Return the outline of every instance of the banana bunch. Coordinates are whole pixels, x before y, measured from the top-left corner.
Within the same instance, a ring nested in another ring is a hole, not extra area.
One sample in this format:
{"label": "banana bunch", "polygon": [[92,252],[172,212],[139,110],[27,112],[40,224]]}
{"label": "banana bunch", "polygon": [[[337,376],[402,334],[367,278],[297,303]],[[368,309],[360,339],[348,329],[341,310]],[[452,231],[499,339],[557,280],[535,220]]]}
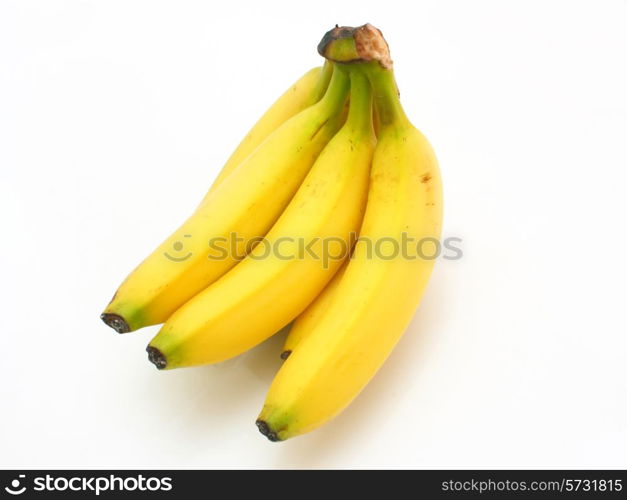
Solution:
{"label": "banana bunch", "polygon": [[220,362],[243,353],[292,323],[281,357],[285,360],[272,383],[256,424],[270,441],[280,441],[313,430],[341,412],[354,399],[381,366],[408,325],[429,280],[435,259],[426,257],[425,244],[438,246],[442,220],[442,190],[438,164],[429,143],[407,118],[400,103],[387,44],[380,31],[368,24],[357,28],[336,27],[324,35],[318,49],[326,64],[305,74],[272,105],[241,142],[194,213],[126,278],[101,316],[104,322],[121,334],[149,325],[164,323],[147,348],[149,360],[161,370]]}

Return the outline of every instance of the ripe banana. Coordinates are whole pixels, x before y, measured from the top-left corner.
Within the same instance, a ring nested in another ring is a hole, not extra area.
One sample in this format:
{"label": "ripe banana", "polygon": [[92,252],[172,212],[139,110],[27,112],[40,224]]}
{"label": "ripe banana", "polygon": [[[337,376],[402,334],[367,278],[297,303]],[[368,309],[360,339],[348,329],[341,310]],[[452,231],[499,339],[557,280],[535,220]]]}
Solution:
{"label": "ripe banana", "polygon": [[346,262],[336,273],[324,289],[316,298],[296,319],[293,323],[286,338],[281,355],[281,359],[287,359],[293,351],[309,333],[325,314],[333,301],[336,300],[337,295],[336,291],[347,267]]}
{"label": "ripe banana", "polygon": [[[240,354],[266,339],[288,323],[308,306],[330,280],[351,248],[351,241],[361,225],[368,189],[370,167],[376,141],[372,124],[371,89],[367,78],[362,72],[350,71],[351,91],[349,114],[346,123],[324,149],[291,202],[264,240],[240,263],[219,280],[190,300],[172,315],[148,346],[149,359],[160,369],[166,369],[218,362]],[[335,67],[332,79],[338,78],[347,70]]]}
{"label": "ripe banana", "polygon": [[324,94],[331,78],[332,64],[326,61],[324,66],[311,69],[306,73],[278,98],[275,102],[255,124],[240,143],[224,165],[211,187],[210,192],[214,189],[240,164],[275,130],[283,123],[296,114],[319,101]]}
{"label": "ripe banana", "polygon": [[[272,441],[284,440],[313,430],[340,413],[358,394],[375,374],[405,330],[423,294],[434,264],[431,248],[439,239],[442,220],[442,198],[440,174],[435,156],[427,140],[408,120],[400,104],[388,54],[387,60],[373,53],[360,59],[373,62],[362,63],[367,70],[372,84],[380,123],[380,131],[373,162],[367,206],[360,235],[352,257],[334,293],[339,300],[334,300],[307,332],[302,332],[299,344],[282,366],[272,384],[257,422],[260,431]],[[416,249],[406,255],[395,251],[403,241],[413,241]],[[367,46],[381,48],[380,39]],[[430,247],[425,251],[424,242]]]}
{"label": "ripe banana", "polygon": [[[289,203],[321,151],[341,126],[344,118],[342,113],[349,86],[348,76],[341,72],[335,72],[325,94],[319,102],[297,114],[279,127],[208,195],[192,216],[126,278],[101,316],[104,322],[120,333],[163,322],[179,307],[230,269],[249,251],[255,239],[264,236]],[[236,238],[226,258],[212,249],[209,242],[218,240],[231,241],[235,234]]]}

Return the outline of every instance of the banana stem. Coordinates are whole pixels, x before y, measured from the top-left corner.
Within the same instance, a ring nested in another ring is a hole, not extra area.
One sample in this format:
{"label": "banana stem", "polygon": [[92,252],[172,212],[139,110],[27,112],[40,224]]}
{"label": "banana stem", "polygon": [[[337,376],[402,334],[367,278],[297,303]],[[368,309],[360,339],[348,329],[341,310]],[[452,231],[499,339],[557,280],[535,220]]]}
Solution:
{"label": "banana stem", "polygon": [[380,30],[369,24],[355,28],[346,26],[341,27],[337,26],[325,34],[318,46],[318,52],[328,60],[363,69],[367,75],[373,88],[374,101],[378,120],[378,124],[381,129],[392,126],[397,127],[403,127],[411,125],[401,105],[392,69],[393,65],[390,57],[389,48]]}
{"label": "banana stem", "polygon": [[329,60],[325,60],[315,87],[312,93],[311,104],[318,102],[324,95],[329,85],[333,71],[333,65]]}
{"label": "banana stem", "polygon": [[367,134],[372,132],[372,95],[371,86],[367,76],[364,72],[359,69],[349,69],[350,80],[351,84],[350,95],[350,104],[347,122],[353,129],[362,131]]}
{"label": "banana stem", "polygon": [[340,113],[342,109],[342,105],[346,97],[350,84],[349,76],[343,71],[337,71],[337,65],[333,64],[334,67],[329,85],[325,94],[319,103],[321,106],[328,107]]}
{"label": "banana stem", "polygon": [[404,126],[411,124],[403,109],[400,101],[394,75],[392,69],[385,69],[375,62],[367,64],[367,74],[373,89],[374,100],[381,128],[392,126]]}

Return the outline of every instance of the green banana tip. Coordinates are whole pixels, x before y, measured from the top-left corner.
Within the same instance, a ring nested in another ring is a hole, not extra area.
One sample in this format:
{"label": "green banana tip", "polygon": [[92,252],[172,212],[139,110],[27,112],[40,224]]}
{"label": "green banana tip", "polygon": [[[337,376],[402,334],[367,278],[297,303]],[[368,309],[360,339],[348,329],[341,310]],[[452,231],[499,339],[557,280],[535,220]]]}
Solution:
{"label": "green banana tip", "polygon": [[367,23],[358,27],[336,26],[324,35],[318,46],[318,53],[330,61],[342,63],[351,63],[377,61],[385,69],[392,69],[393,64],[391,59],[388,45],[380,30],[368,23]]}
{"label": "green banana tip", "polygon": [[167,359],[159,349],[155,347],[148,345],[146,349],[148,356],[149,361],[155,365],[157,369],[162,370],[167,367]]}
{"label": "green banana tip", "polygon": [[273,442],[277,442],[281,441],[276,432],[272,431],[269,426],[264,420],[259,419],[255,422],[261,434],[265,436],[269,441]]}
{"label": "green banana tip", "polygon": [[131,331],[130,327],[126,321],[123,317],[117,314],[109,313],[103,313],[100,317],[103,322],[110,327],[120,334],[127,333]]}

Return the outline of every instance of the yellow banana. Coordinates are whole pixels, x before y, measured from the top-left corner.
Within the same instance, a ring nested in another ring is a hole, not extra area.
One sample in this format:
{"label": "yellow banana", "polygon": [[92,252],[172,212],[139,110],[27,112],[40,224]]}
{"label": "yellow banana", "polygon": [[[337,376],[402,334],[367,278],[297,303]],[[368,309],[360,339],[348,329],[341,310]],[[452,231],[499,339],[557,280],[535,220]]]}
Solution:
{"label": "yellow banana", "polygon": [[[440,236],[442,217],[442,196],[439,169],[433,151],[424,136],[411,125],[400,105],[392,71],[385,68],[371,55],[374,62],[362,63],[368,70],[374,93],[380,124],[377,148],[374,155],[367,206],[359,239],[347,268],[334,293],[339,299],[332,302],[309,332],[303,332],[299,345],[281,367],[271,386],[257,423],[260,431],[272,441],[283,440],[315,429],[341,412],[360,392],[383,363],[406,328],[423,294],[434,264],[434,249]],[[385,66],[391,67],[388,54]],[[381,49],[381,43],[369,44]]]}
{"label": "yellow banana", "polygon": [[[330,280],[348,253],[362,220],[368,189],[370,167],[376,141],[372,124],[371,97],[370,85],[366,76],[359,72],[351,72],[351,102],[347,122],[324,149],[286,210],[266,236],[244,260],[219,280],[190,300],[172,315],[148,346],[149,359],[160,369],[166,369],[218,362],[238,355],[266,339],[288,323],[308,306]],[[346,70],[335,68],[333,75],[334,79]]]}
{"label": "yellow banana", "polygon": [[242,140],[225,164],[211,187],[210,192],[214,189],[262,143],[267,137],[283,123],[296,114],[319,101],[324,94],[330,80],[332,71],[332,64],[327,61],[323,67],[317,67],[310,70],[306,73],[278,98],[275,102],[255,124]]}
{"label": "yellow banana", "polygon": [[[209,194],[191,217],[130,274],[122,284],[102,315],[103,321],[120,333],[163,322],[179,307],[230,269],[249,251],[256,238],[264,236],[289,203],[321,151],[341,126],[343,118],[342,112],[349,88],[348,76],[338,71],[332,78],[324,97],[317,103],[294,116],[278,128]],[[226,259],[210,243],[218,240],[232,242]]]}
{"label": "yellow banana", "polygon": [[320,294],[316,298],[296,319],[292,325],[286,338],[281,355],[281,359],[287,359],[296,347],[309,333],[318,322],[324,315],[337,295],[336,291],[342,278],[346,269],[347,265],[343,264]]}

